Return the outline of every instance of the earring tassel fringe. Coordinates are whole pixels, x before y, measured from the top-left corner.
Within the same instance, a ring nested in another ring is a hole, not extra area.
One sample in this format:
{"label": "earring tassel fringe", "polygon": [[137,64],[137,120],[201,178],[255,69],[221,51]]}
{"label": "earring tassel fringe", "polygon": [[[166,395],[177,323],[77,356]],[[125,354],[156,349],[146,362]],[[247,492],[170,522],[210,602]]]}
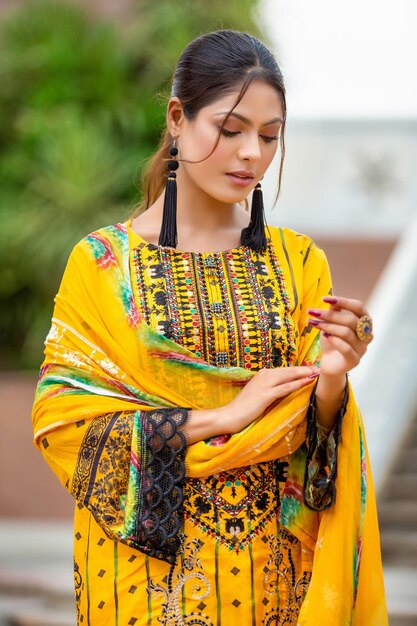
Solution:
{"label": "earring tassel fringe", "polygon": [[267,248],[267,242],[265,232],[265,219],[263,199],[262,189],[260,183],[258,183],[253,192],[250,224],[242,230],[241,243],[244,245],[248,246],[258,253],[265,253]]}
{"label": "earring tassel fringe", "polygon": [[170,171],[165,190],[162,224],[158,243],[162,246],[168,246],[173,248],[177,247],[177,199],[177,193],[176,174]]}

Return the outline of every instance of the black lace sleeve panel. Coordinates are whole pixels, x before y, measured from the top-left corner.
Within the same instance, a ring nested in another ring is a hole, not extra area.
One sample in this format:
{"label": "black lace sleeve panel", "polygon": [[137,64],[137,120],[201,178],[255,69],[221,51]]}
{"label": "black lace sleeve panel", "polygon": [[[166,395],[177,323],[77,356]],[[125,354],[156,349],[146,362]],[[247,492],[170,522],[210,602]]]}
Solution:
{"label": "black lace sleeve panel", "polygon": [[337,454],[343,417],[345,413],[348,400],[348,385],[346,379],[346,383],[342,405],[338,413],[335,426],[329,431],[318,423],[316,413],[316,400],[315,387],[311,397],[307,417],[307,445],[308,449],[306,463],[304,486],[304,497],[305,503],[310,509],[322,511],[331,506],[335,497],[335,481],[337,470]]}
{"label": "black lace sleeve panel", "polygon": [[142,487],[138,494],[140,500],[137,511],[135,544],[150,556],[174,563],[180,544],[180,531],[183,526],[183,489],[185,477],[186,436],[181,428],[187,421],[190,409],[182,408],[166,408],[141,412],[143,438],[138,439],[138,445],[142,447],[138,452],[138,457],[144,460],[141,479]]}
{"label": "black lace sleeve panel", "polygon": [[[160,408],[156,409],[109,413],[101,415],[86,425],[84,419],[72,427],[87,428],[79,451],[70,491],[79,503],[87,507],[109,537],[120,541],[148,555],[173,563],[180,544],[183,521],[183,489],[185,478],[186,437],[184,430],[191,408]],[[49,447],[53,445],[53,432],[47,443]]]}

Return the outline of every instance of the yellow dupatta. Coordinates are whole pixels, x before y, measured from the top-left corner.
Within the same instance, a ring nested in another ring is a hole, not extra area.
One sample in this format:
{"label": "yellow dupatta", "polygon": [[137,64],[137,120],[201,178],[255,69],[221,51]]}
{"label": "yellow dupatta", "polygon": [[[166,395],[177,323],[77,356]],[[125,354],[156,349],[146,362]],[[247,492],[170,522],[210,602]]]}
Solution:
{"label": "yellow dupatta", "polygon": [[[159,407],[215,408],[229,403],[254,373],[242,368],[219,368],[209,365],[181,346],[154,331],[141,319],[132,287],[132,251],[137,240],[128,222],[96,231],[77,244],[71,253],[56,300],[52,325],[45,344],[45,360],[41,368],[33,411],[35,442],[64,485],[70,490],[82,437],[72,425],[116,411],[130,412],[133,420],[138,411]],[[305,462],[306,417],[312,386],[305,388],[270,406],[264,414],[221,446],[211,446],[202,441],[189,447],[186,458],[188,476],[199,477],[292,454],[288,477],[291,487],[283,498],[280,522],[315,552],[310,586],[299,615],[299,626],[335,626],[384,626],[388,623],[386,611],[374,490],[362,418],[349,384],[349,397],[339,444],[335,503],[321,514],[308,508],[304,502],[302,491]],[[322,306],[322,296],[331,293],[330,273],[324,253],[307,238],[290,230],[270,227],[272,242],[286,288],[284,296],[294,324],[297,349],[292,364],[319,363],[319,332],[306,325],[307,308]],[[129,484],[124,509],[126,518],[132,511]],[[123,531],[123,519],[117,530],[118,538],[129,542]]]}

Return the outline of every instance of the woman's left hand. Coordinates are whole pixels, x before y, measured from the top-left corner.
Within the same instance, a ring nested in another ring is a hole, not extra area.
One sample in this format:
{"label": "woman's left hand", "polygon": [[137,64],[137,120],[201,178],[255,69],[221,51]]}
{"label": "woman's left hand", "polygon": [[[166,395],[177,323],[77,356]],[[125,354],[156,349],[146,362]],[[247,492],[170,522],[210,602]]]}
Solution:
{"label": "woman's left hand", "polygon": [[367,349],[368,345],[373,338],[371,324],[367,334],[365,332],[366,341],[360,339],[356,332],[359,318],[370,315],[361,301],[337,296],[323,297],[324,302],[330,304],[330,309],[308,309],[307,313],[311,316],[308,320],[309,324],[321,330],[321,354],[320,373],[332,376],[344,374],[357,366]]}

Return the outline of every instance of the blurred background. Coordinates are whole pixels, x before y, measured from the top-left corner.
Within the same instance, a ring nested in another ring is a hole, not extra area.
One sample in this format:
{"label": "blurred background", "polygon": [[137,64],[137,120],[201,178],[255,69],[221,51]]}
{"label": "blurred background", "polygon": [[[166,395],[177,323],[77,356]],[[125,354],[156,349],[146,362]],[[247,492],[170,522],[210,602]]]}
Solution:
{"label": "blurred background", "polygon": [[268,224],[288,226],[309,235],[327,251],[336,294],[363,299],[374,317],[375,341],[351,379],[364,417],[378,500],[385,578],[392,626],[417,625],[417,296],[417,48],[415,33],[417,8],[413,0],[387,0],[352,0],[344,5],[330,0],[209,0],[127,0],[53,1],[0,0],[0,419],[0,626],[75,626],[72,585],[72,499],[60,485],[32,444],[31,405],[55,296],[69,252],[76,242],[91,230],[126,219],[140,197],[138,181],[145,160],[154,149],[164,122],[168,86],[177,58],[189,41],[201,33],[225,27],[249,31],[267,42],[275,52],[286,79],[288,116],[282,195],[273,209],[279,162],[273,163],[263,183]]}

